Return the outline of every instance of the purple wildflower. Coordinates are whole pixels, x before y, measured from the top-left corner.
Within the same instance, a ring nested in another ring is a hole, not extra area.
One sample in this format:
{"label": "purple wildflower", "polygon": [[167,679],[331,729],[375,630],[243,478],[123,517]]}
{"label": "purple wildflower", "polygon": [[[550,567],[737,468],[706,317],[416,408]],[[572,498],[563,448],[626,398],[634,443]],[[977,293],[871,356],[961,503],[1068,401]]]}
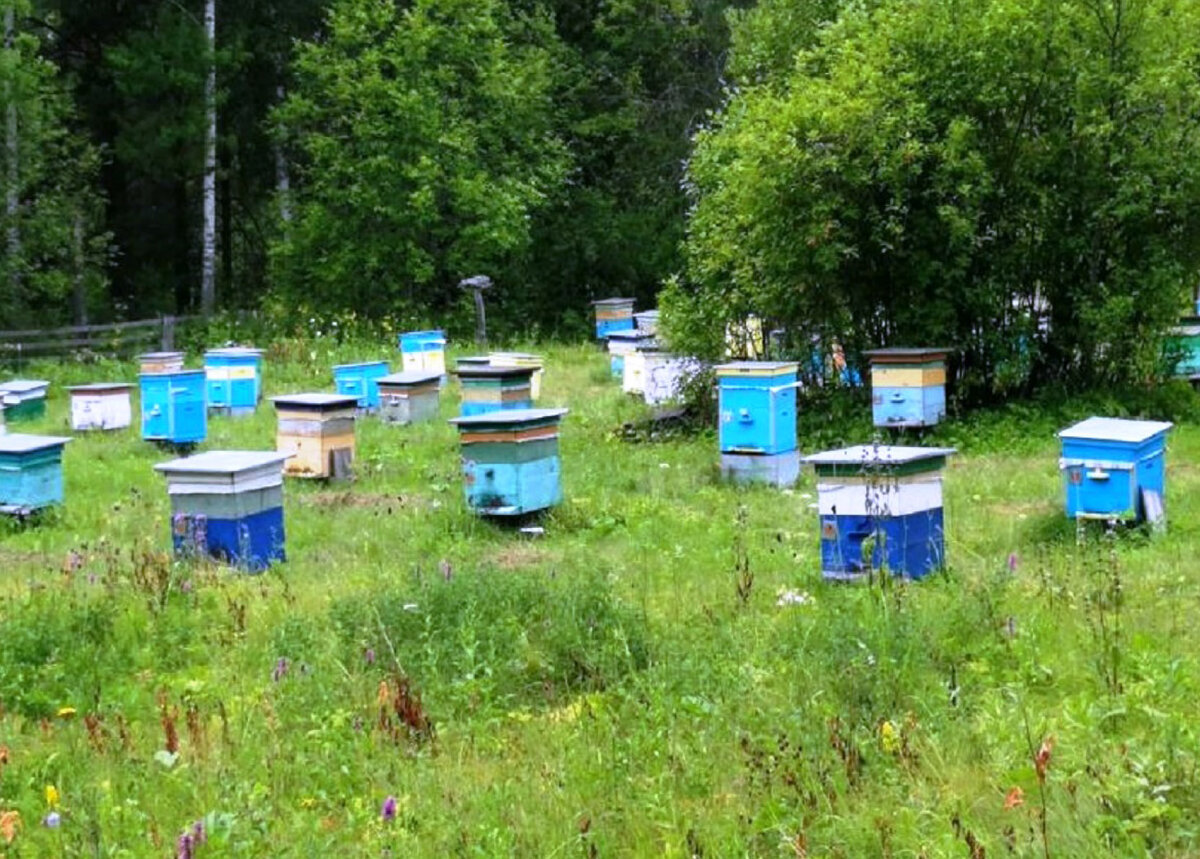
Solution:
{"label": "purple wildflower", "polygon": [[1009,572],[1015,574],[1017,570],[1019,560],[1017,554],[1014,552],[1009,554],[1007,561]]}
{"label": "purple wildflower", "polygon": [[191,836],[194,844],[198,845],[206,843],[207,839],[205,825],[203,820],[197,820],[193,825],[191,831]]}
{"label": "purple wildflower", "polygon": [[55,811],[52,811],[45,815],[42,821],[43,826],[53,829],[59,828],[61,821],[61,817],[59,813]]}
{"label": "purple wildflower", "polygon": [[391,821],[395,819],[397,812],[397,799],[393,796],[388,796],[383,803],[381,810],[381,818],[385,821]]}
{"label": "purple wildflower", "polygon": [[283,679],[287,674],[290,666],[289,660],[285,657],[280,657],[277,662],[272,672],[272,680],[277,683]]}
{"label": "purple wildflower", "polygon": [[365,651],[364,655],[364,659],[367,665],[373,665],[376,660],[376,656],[375,652],[373,648],[368,647]]}
{"label": "purple wildflower", "polygon": [[194,859],[194,845],[192,836],[186,832],[179,837],[177,844],[177,859]]}

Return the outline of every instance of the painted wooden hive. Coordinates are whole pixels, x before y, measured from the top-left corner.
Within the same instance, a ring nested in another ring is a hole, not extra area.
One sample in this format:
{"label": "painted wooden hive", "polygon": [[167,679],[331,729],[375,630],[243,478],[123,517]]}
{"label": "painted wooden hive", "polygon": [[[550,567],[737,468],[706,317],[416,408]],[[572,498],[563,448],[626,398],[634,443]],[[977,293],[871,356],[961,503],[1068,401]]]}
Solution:
{"label": "painted wooden hive", "polygon": [[658,309],[653,309],[634,313],[635,322],[635,326],[637,330],[646,334],[651,335],[657,334],[660,315]]}
{"label": "painted wooden hive", "polygon": [[175,445],[191,445],[204,441],[207,435],[206,380],[204,369],[142,374],[139,377],[142,437],[146,440]]}
{"label": "painted wooden hive", "polygon": [[647,351],[638,353],[644,362],[642,371],[643,397],[647,405],[655,406],[678,398],[687,379],[700,369],[700,363],[694,358],[679,356],[664,352]]}
{"label": "painted wooden hive", "polygon": [[540,399],[541,393],[544,368],[544,357],[535,354],[519,352],[491,352],[488,357],[490,365],[500,367],[526,367],[532,369],[532,374],[530,378],[530,398],[535,403]]}
{"label": "painted wooden hive", "polygon": [[380,414],[384,422],[401,425],[431,421],[438,415],[440,403],[440,383],[442,374],[435,369],[406,371],[382,377],[378,380],[381,401]]}
{"label": "painted wooden hive", "polygon": [[204,361],[207,384],[207,405],[209,409],[236,416],[253,414],[262,396],[263,350],[249,347],[225,347],[206,350]]}
{"label": "painted wooden hive", "polygon": [[595,323],[596,338],[603,341],[613,332],[633,329],[635,325],[633,314],[635,300],[631,298],[611,298],[594,301]]}
{"label": "painted wooden hive", "polygon": [[0,435],[0,512],[23,515],[30,512],[63,503],[62,453],[70,438],[23,434]]}
{"label": "painted wooden hive", "polygon": [[136,357],[139,362],[139,372],[143,374],[182,371],[185,357],[184,353],[175,351],[161,351],[140,354]]}
{"label": "painted wooden hive", "polygon": [[792,485],[799,476],[799,455],[796,439],[798,367],[797,362],[734,362],[716,367],[719,407],[719,444],[721,456],[721,470],[724,475],[740,482],[764,482],[779,486]]}
{"label": "painted wooden hive", "polygon": [[944,418],[946,402],[945,394],[947,349],[941,348],[887,348],[868,351],[864,353],[870,359],[874,425],[881,427],[908,428],[934,426]]}
{"label": "painted wooden hive", "polygon": [[402,359],[402,368],[404,372],[435,372],[439,377],[446,376],[446,338],[443,330],[425,330],[401,333],[398,338]]}
{"label": "painted wooden hive", "polygon": [[380,406],[378,379],[389,374],[389,369],[386,361],[373,361],[338,365],[333,368],[334,381],[337,393],[356,397],[359,409],[365,412],[375,412]]}
{"label": "painted wooden hive", "polygon": [[1175,358],[1173,373],[1176,377],[1187,379],[1195,385],[1200,383],[1200,317],[1185,317],[1172,329],[1168,339],[1168,347]]}
{"label": "painted wooden hive", "polygon": [[505,410],[524,410],[532,408],[531,384],[532,368],[524,367],[497,367],[492,365],[478,366],[464,365],[460,362],[456,371],[461,387],[461,399],[460,415],[465,417]]}
{"label": "painted wooden hive", "polygon": [[358,398],[352,395],[321,393],[300,393],[272,398],[277,416],[276,448],[278,452],[289,456],[283,472],[292,477],[327,479],[333,477],[349,476],[356,451],[355,423]]}
{"label": "painted wooden hive", "polygon": [[166,479],[171,505],[171,534],[176,555],[188,557],[210,557],[247,571],[261,571],[273,562],[286,559],[282,477],[286,453],[267,451],[210,451],[154,466]]}
{"label": "painted wooden hive", "polygon": [[44,380],[26,380],[20,379],[0,383],[0,396],[3,400],[6,413],[6,419],[11,423],[35,419],[45,414],[46,398],[49,382]]}
{"label": "painted wooden hive", "polygon": [[614,379],[624,380],[626,358],[630,355],[642,351],[657,350],[657,343],[654,335],[644,330],[634,329],[625,331],[614,332],[607,338],[607,345],[610,358],[610,370]]}
{"label": "painted wooden hive", "polygon": [[132,422],[131,392],[133,385],[126,383],[97,383],[68,387],[71,410],[71,426],[74,431],[112,430],[129,428]]}
{"label": "painted wooden hive", "polygon": [[886,570],[891,574],[917,579],[945,566],[945,549],[943,501],[943,474],[947,458],[955,452],[953,448],[936,448],[862,445],[819,453],[805,458],[816,469],[822,574],[830,580],[853,580],[877,570]]}
{"label": "painted wooden hive", "polygon": [[559,504],[562,499],[558,438],[560,422],[567,409],[522,409],[459,417],[451,420],[459,430],[466,501],[469,508],[481,515],[508,517],[535,512]]}
{"label": "painted wooden hive", "polygon": [[1162,519],[1165,482],[1165,451],[1167,434],[1173,425],[1169,422],[1163,422],[1091,417],[1060,432],[1062,451],[1059,466],[1063,477],[1066,513],[1071,518],[1127,519],[1142,520],[1148,516],[1155,521]]}

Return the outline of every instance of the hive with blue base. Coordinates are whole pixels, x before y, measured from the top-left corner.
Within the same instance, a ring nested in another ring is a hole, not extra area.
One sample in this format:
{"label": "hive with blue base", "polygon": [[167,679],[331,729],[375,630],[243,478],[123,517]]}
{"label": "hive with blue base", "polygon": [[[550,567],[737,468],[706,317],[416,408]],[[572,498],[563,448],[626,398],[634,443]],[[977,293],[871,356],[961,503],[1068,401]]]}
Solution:
{"label": "hive with blue base", "polygon": [[61,504],[63,499],[62,452],[70,438],[23,434],[0,435],[0,513],[23,516],[35,511]]}
{"label": "hive with blue base", "polygon": [[947,458],[955,452],[953,448],[939,448],[862,445],[813,454],[803,460],[813,465],[817,481],[821,567],[824,578],[832,580],[856,580],[885,569],[892,575],[918,579],[945,566],[945,538],[942,481]]}
{"label": "hive with blue base", "polygon": [[514,517],[536,512],[556,505],[562,501],[561,472],[558,441],[560,422],[567,409],[526,409],[513,411],[500,411],[451,419],[459,431],[466,502],[469,508],[480,515],[500,517]]}
{"label": "hive with blue base", "polygon": [[534,370],[529,367],[497,367],[490,364],[481,366],[465,364],[460,362],[455,370],[460,382],[461,396],[460,414],[464,417],[505,410],[520,410],[533,408],[531,378]]}
{"label": "hive with blue base", "polygon": [[212,348],[205,352],[204,361],[207,389],[207,406],[209,410],[234,416],[246,416],[254,413],[262,395],[262,384],[263,350],[250,347],[239,347]]}
{"label": "hive with blue base", "polygon": [[154,466],[166,478],[171,505],[171,533],[175,554],[186,557],[209,557],[249,572],[261,571],[272,563],[286,559],[283,502],[283,464],[289,455],[284,453],[256,451],[212,451]]}
{"label": "hive with blue base", "polygon": [[610,358],[610,371],[614,379],[623,380],[625,371],[625,363],[628,356],[643,352],[657,350],[657,342],[654,335],[645,330],[637,329],[631,329],[627,331],[612,332],[607,339],[607,347]]}
{"label": "hive with blue base", "polygon": [[132,385],[127,383],[96,383],[67,387],[70,398],[71,422],[72,429],[79,432],[92,431],[109,431],[128,428],[132,422],[131,393]]}
{"label": "hive with blue base", "polygon": [[1092,417],[1061,431],[1062,454],[1059,465],[1063,480],[1067,517],[1075,519],[1115,519],[1139,521],[1148,517],[1157,522],[1164,517],[1165,463],[1166,438],[1173,424],[1164,422]]}
{"label": "hive with blue base", "polygon": [[887,428],[918,428],[936,425],[945,417],[946,403],[945,393],[946,375],[945,364],[948,350],[941,348],[887,348],[871,350],[864,353],[870,359],[874,425]]}
{"label": "hive with blue base", "polygon": [[182,447],[194,445],[205,440],[207,433],[206,384],[205,371],[197,369],[141,374],[139,378],[141,405],[141,429],[143,439],[161,444]]}
{"label": "hive with blue base", "polygon": [[437,417],[440,406],[440,389],[441,373],[431,369],[424,369],[392,374],[379,378],[378,383],[380,394],[380,417],[384,423],[404,425],[429,421]]}
{"label": "hive with blue base", "polygon": [[610,298],[593,301],[595,317],[595,333],[597,339],[603,341],[613,332],[634,329],[636,324],[633,314],[635,300],[631,298]]}
{"label": "hive with blue base", "polygon": [[36,419],[45,415],[46,405],[46,398],[49,382],[44,380],[31,380],[17,379],[0,383],[0,396],[3,400],[7,422],[14,423]]}
{"label": "hive with blue base", "polygon": [[438,329],[405,332],[399,335],[399,343],[402,359],[402,368],[404,372],[432,372],[443,378],[447,372],[445,359],[446,341],[445,333]]}
{"label": "hive with blue base", "polygon": [[722,475],[739,482],[761,482],[782,487],[794,484],[799,474],[799,454],[796,437],[798,369],[797,362],[760,362],[740,361],[717,366],[719,439]]}
{"label": "hive with blue base", "polygon": [[335,387],[338,394],[356,396],[359,410],[364,413],[375,413],[380,406],[378,379],[389,374],[389,369],[386,361],[371,361],[337,365],[333,369]]}
{"label": "hive with blue base", "polygon": [[276,451],[289,456],[283,471],[290,477],[325,479],[350,476],[356,449],[356,417],[358,400],[355,396],[317,392],[276,396],[273,400],[277,416]]}

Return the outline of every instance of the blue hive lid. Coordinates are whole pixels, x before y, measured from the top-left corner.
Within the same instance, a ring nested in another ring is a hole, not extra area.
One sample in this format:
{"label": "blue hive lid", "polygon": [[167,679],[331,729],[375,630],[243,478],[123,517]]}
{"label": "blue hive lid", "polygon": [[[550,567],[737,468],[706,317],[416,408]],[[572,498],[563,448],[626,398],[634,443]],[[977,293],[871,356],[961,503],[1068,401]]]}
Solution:
{"label": "blue hive lid", "polygon": [[73,440],[68,437],[59,437],[25,434],[0,435],[0,453],[20,454],[33,452],[54,447],[61,447]]}
{"label": "blue hive lid", "polygon": [[441,377],[441,373],[422,370],[420,371],[404,371],[377,378],[377,383],[381,385],[417,385],[439,380]]}
{"label": "blue hive lid", "polygon": [[505,426],[542,422],[556,421],[569,412],[567,408],[544,408],[537,409],[501,410],[475,415],[452,418],[449,422],[460,427]]}
{"label": "blue hive lid", "polygon": [[1074,439],[1139,443],[1169,431],[1174,425],[1170,422],[1148,421],[1098,417],[1094,416],[1059,432],[1059,437],[1063,439]]}
{"label": "blue hive lid", "polygon": [[943,459],[956,453],[956,449],[927,447],[882,445],[858,445],[849,447],[817,453],[804,458],[805,462],[818,466],[860,466],[873,468],[906,465],[933,459]]}

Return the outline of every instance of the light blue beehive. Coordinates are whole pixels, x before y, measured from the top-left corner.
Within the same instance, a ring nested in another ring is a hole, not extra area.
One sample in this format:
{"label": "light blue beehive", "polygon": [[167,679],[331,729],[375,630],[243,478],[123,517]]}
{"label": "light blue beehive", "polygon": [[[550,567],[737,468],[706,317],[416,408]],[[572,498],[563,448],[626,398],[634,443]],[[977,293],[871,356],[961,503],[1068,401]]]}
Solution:
{"label": "light blue beehive", "polygon": [[236,416],[253,414],[262,396],[262,384],[263,350],[249,347],[224,347],[207,350],[204,362],[207,384],[207,405],[209,409]]}
{"label": "light blue beehive", "polygon": [[779,486],[793,485],[799,474],[799,455],[796,438],[798,367],[796,362],[739,361],[717,366],[719,439],[722,474],[740,482],[759,482]]}
{"label": "light blue beehive", "polygon": [[527,409],[511,411],[501,411],[450,419],[459,430],[466,501],[469,508],[482,515],[505,517],[517,516],[542,510],[560,503],[562,498],[558,437],[561,418],[567,413],[567,409]]}
{"label": "light blue beehive", "polygon": [[142,437],[146,440],[180,446],[193,445],[205,440],[207,433],[206,395],[206,376],[202,369],[139,374]]}
{"label": "light blue beehive", "polygon": [[444,331],[438,329],[406,332],[399,335],[399,345],[402,356],[402,367],[404,372],[435,372],[440,378],[446,375],[445,355],[446,339]]}
{"label": "light blue beehive", "polygon": [[337,393],[357,397],[359,411],[372,412],[378,410],[380,403],[378,379],[389,374],[387,361],[372,361],[337,365],[332,369]]}
{"label": "light blue beehive", "polygon": [[1165,485],[1165,455],[1166,437],[1173,424],[1162,422],[1092,417],[1061,431],[1062,453],[1059,465],[1063,476],[1066,512],[1069,518],[1125,519],[1142,520],[1149,512],[1156,521],[1162,516]]}
{"label": "light blue beehive", "polygon": [[862,445],[819,453],[805,458],[816,470],[820,532],[820,551],[823,577],[833,580],[855,580],[883,568],[893,575],[917,579],[945,566],[945,544],[942,479],[947,458],[955,452],[953,448],[936,448]]}
{"label": "light blue beehive", "polygon": [[22,434],[0,435],[0,512],[21,515],[40,509],[63,503],[62,457],[63,448],[70,438]]}
{"label": "light blue beehive", "polygon": [[532,408],[532,379],[535,367],[510,366],[502,367],[491,364],[477,365],[459,361],[455,372],[459,378],[461,393],[460,415],[470,416],[505,410],[526,410]]}
{"label": "light blue beehive", "polygon": [[613,332],[634,329],[636,324],[633,314],[635,300],[631,298],[611,298],[594,301],[596,339],[604,340]]}
{"label": "light blue beehive", "polygon": [[916,428],[936,425],[944,418],[946,406],[945,389],[946,377],[945,364],[948,350],[941,348],[888,348],[865,351],[871,363],[873,417],[875,426],[895,428]]}

